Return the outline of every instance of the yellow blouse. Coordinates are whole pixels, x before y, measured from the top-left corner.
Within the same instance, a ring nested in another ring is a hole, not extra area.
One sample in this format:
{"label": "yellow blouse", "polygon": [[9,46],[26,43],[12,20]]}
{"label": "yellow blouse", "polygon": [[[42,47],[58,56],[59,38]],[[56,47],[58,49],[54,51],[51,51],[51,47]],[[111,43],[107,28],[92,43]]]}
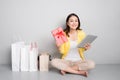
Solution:
{"label": "yellow blouse", "polygon": [[[63,60],[66,56],[70,48],[70,44],[69,37],[67,37],[68,39],[68,41],[64,43],[60,46],[60,53],[62,54],[62,58]],[[77,37],[78,35],[77,42],[78,44],[84,39],[86,35],[85,34],[82,30],[77,30],[78,32]],[[78,48],[79,53],[82,60],[86,59],[85,58],[83,53],[85,50],[85,48]]]}

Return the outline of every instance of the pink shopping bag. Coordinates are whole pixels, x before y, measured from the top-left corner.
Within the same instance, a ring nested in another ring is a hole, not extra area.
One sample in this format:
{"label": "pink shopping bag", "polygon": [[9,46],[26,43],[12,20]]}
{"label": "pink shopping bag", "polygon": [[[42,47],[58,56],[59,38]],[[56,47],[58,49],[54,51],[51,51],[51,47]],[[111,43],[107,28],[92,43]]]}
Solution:
{"label": "pink shopping bag", "polygon": [[30,56],[29,59],[30,64],[29,62],[30,65],[29,66],[29,71],[37,71],[38,69],[38,60],[37,62],[38,54],[38,47],[36,42],[32,42],[34,43],[31,43],[29,55]]}

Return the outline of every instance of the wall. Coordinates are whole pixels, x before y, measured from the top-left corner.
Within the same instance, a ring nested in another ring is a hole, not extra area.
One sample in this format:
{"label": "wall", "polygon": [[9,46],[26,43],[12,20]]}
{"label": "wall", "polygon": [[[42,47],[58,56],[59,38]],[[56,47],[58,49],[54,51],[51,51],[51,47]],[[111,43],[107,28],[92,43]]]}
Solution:
{"label": "wall", "polygon": [[55,44],[53,36],[51,34],[51,30],[52,30],[59,26],[65,27],[65,20],[68,14],[73,12],[77,14],[80,18],[81,22],[81,27],[86,33],[87,34],[94,34],[98,36],[98,37],[94,43],[92,43],[92,48],[88,51],[85,52],[86,57],[90,58],[88,59],[92,59],[98,64],[119,64],[120,62],[120,53],[119,55],[120,49],[119,50],[120,41],[119,43],[120,34],[119,30],[120,25],[119,20],[120,22],[120,8],[119,10],[120,4],[119,6],[120,1],[118,0],[50,0],[0,0],[0,64],[10,64],[11,62],[11,53],[10,51],[11,43],[22,40],[27,42],[36,41],[38,44],[40,53],[41,52],[47,51],[51,54],[58,53]]}

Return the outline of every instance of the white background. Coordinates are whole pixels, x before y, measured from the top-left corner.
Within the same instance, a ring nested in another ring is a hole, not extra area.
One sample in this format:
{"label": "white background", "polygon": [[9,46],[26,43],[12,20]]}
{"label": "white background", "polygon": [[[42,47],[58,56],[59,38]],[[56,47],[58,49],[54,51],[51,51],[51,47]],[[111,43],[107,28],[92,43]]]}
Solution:
{"label": "white background", "polygon": [[119,6],[120,0],[0,0],[0,64],[10,64],[11,62],[11,52],[10,47],[11,49],[11,43],[22,40],[27,42],[28,43],[32,41],[36,41],[37,42],[39,47],[39,51],[42,52],[46,51],[50,53],[51,54],[58,53],[56,48],[54,39],[51,33],[52,30],[60,26],[64,28],[65,28],[65,22],[67,15],[73,12],[77,14],[80,18],[81,22],[81,27],[86,33],[87,34],[94,34],[98,36],[98,38],[92,44],[92,46],[90,50],[85,52],[85,54],[88,59],[92,59],[98,64],[119,64],[120,62],[120,34],[120,4]]}

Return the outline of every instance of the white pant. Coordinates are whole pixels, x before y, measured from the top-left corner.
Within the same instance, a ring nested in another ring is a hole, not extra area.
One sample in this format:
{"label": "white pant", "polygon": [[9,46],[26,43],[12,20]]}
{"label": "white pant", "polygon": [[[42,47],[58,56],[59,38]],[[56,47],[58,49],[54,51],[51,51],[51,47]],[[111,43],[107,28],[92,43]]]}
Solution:
{"label": "white pant", "polygon": [[95,67],[95,63],[94,62],[90,60],[86,60],[82,61],[82,60],[74,62],[67,60],[60,59],[54,58],[56,59],[52,59],[51,64],[51,65],[59,70],[64,70],[68,67],[70,67],[76,65],[79,67],[79,70],[89,70],[94,68]]}

